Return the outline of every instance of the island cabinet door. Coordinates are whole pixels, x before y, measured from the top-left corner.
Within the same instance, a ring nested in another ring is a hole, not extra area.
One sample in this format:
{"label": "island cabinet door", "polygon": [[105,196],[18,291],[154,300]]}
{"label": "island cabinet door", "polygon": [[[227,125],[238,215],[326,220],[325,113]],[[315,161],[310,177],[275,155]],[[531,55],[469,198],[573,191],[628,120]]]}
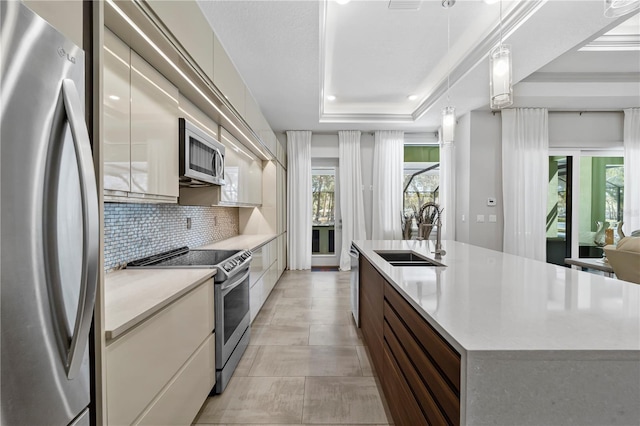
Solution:
{"label": "island cabinet door", "polygon": [[360,325],[363,337],[369,349],[374,367],[380,377],[383,370],[383,326],[384,286],[385,280],[377,271],[365,257],[361,256],[360,259]]}
{"label": "island cabinet door", "polygon": [[[398,424],[418,424],[422,422],[433,425],[458,425],[460,421],[460,356],[437,331],[433,329],[390,284],[384,283],[384,329],[383,333],[386,363],[382,385],[394,418]],[[404,421],[407,413],[401,413],[405,405],[411,407],[415,405],[423,415],[421,420]],[[409,403],[398,389],[404,389],[409,396]],[[388,364],[394,368],[389,369]]]}

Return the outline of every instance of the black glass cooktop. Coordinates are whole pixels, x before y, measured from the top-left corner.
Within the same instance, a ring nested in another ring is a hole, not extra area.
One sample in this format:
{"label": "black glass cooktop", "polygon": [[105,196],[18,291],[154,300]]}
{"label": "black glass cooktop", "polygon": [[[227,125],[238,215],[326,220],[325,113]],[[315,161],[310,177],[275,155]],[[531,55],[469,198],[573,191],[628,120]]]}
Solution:
{"label": "black glass cooktop", "polygon": [[164,267],[197,266],[209,267],[218,265],[240,252],[239,250],[189,250],[187,246],[182,248],[173,250],[133,261],[128,263],[127,267]]}

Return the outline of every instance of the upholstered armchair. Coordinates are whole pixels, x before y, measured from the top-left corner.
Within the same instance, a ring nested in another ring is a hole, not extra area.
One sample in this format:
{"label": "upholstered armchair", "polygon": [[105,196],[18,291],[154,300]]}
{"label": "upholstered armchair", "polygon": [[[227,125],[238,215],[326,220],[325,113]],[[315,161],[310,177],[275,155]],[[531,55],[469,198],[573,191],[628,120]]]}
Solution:
{"label": "upholstered armchair", "polygon": [[640,237],[633,236],[622,238],[617,245],[608,245],[604,247],[604,251],[609,263],[618,279],[640,284]]}

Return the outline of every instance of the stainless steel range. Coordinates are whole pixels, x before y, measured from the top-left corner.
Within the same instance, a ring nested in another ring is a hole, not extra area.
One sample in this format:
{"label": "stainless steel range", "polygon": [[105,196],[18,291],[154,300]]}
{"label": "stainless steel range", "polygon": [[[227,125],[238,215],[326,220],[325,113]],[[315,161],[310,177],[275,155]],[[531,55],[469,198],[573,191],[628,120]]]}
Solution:
{"label": "stainless steel range", "polygon": [[214,268],[218,271],[214,277],[216,349],[216,388],[211,392],[220,393],[224,390],[249,342],[250,336],[250,305],[249,296],[250,282],[249,275],[252,256],[251,252],[247,250],[191,250],[187,247],[183,247],[128,263],[127,268]]}

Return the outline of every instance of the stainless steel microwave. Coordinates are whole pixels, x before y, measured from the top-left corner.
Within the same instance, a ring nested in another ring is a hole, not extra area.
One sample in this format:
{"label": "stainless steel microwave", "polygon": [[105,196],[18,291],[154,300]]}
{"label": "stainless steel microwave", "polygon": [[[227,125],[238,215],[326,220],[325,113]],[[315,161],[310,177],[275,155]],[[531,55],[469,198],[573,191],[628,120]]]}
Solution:
{"label": "stainless steel microwave", "polygon": [[179,118],[179,163],[180,185],[194,187],[212,185],[224,185],[224,167],[225,147],[212,137],[184,118]]}

